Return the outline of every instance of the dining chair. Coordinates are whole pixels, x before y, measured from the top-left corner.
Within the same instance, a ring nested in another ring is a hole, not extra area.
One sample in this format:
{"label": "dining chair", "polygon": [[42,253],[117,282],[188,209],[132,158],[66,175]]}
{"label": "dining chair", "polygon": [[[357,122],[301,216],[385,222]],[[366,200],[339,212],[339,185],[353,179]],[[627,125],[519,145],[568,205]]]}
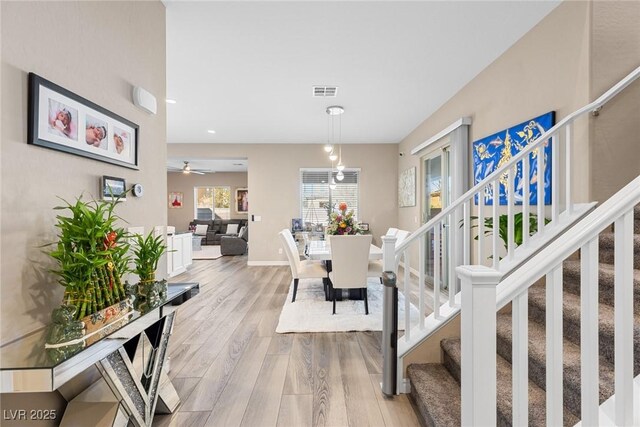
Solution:
{"label": "dining chair", "polygon": [[323,282],[328,276],[325,265],[320,261],[304,260],[300,260],[300,256],[294,239],[289,229],[283,229],[279,234],[282,241],[283,247],[287,256],[294,282],[294,288],[292,302],[295,302],[299,280],[302,279],[323,279]]}
{"label": "dining chair", "polygon": [[[373,278],[379,278],[381,285],[382,283],[383,262],[380,260],[370,261],[368,268],[368,277]],[[395,243],[395,247],[399,246],[409,235],[411,233],[405,230],[401,230],[394,228],[389,228],[386,234],[388,236],[395,236],[397,239]]]}
{"label": "dining chair", "polygon": [[329,274],[333,304],[333,314],[336,314],[336,289],[361,289],[364,299],[365,309],[365,313],[368,314],[367,280],[370,248],[372,239],[372,235],[360,235],[338,236],[332,235],[328,237],[331,247],[331,252],[332,270]]}

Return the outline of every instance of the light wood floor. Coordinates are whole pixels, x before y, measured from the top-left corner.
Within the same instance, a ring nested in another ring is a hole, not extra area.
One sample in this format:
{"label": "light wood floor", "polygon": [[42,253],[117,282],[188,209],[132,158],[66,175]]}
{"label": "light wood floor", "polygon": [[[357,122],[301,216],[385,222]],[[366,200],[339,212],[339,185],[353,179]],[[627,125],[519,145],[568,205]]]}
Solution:
{"label": "light wood floor", "polygon": [[291,278],[289,267],[246,267],[246,257],[237,256],[196,261],[188,272],[174,278],[172,282],[200,282],[200,294],[180,307],[170,346],[170,375],[183,403],[173,415],[156,415],[153,426],[297,426],[419,426],[418,420],[406,396],[385,399],[380,390],[381,372],[380,332],[281,334],[275,333],[280,312],[290,286]]}

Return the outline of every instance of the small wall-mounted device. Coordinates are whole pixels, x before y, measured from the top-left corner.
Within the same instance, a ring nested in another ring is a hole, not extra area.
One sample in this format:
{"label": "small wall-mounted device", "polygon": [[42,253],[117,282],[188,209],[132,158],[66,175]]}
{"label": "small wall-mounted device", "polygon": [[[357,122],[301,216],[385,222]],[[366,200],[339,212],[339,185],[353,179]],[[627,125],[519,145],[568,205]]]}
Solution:
{"label": "small wall-mounted device", "polygon": [[133,87],[133,93],[132,95],[134,104],[150,114],[157,114],[157,101],[155,97],[149,92],[138,86]]}
{"label": "small wall-mounted device", "polygon": [[132,186],[132,194],[136,197],[142,197],[144,193],[144,189],[142,185],[143,184],[137,183]]}
{"label": "small wall-mounted device", "polygon": [[399,152],[399,156],[402,157],[404,156],[404,152]]}

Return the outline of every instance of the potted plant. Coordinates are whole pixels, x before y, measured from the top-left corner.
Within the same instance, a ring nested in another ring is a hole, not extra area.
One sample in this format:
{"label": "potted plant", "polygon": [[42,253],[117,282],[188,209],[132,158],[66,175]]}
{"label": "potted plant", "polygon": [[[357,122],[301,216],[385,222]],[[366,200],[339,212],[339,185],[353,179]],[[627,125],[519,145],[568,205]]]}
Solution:
{"label": "potted plant", "polygon": [[[524,231],[523,222],[523,212],[514,213],[514,243],[516,247],[520,246],[522,244]],[[498,235],[503,242],[505,249],[508,245],[508,215],[503,214],[498,217]],[[529,214],[529,235],[532,235],[536,233],[538,228],[538,219],[536,214]],[[484,218],[485,235],[490,235],[494,232],[493,217]],[[478,221],[478,216],[472,216],[471,221]],[[549,223],[550,219],[544,218],[545,224]],[[471,228],[478,227],[478,224],[473,224]],[[475,240],[478,240],[479,236],[475,236]]]}
{"label": "potted plant", "polygon": [[166,280],[156,281],[155,275],[160,258],[165,253],[166,249],[163,235],[154,237],[152,231],[147,236],[137,235],[134,238],[134,257],[133,261],[135,266],[133,272],[139,276],[139,281],[134,291],[136,297],[135,302],[135,308],[140,311],[145,311],[155,307],[161,298],[166,298],[167,284]]}
{"label": "potted plant", "polygon": [[[52,244],[55,248],[48,254],[57,261],[58,267],[52,271],[58,276],[58,283],[65,288],[61,309],[55,309],[51,319],[55,322],[50,329],[47,338],[47,343],[54,344],[59,348],[67,341],[69,330],[73,329],[73,335],[77,339],[79,321],[86,339],[96,340],[108,332],[105,327],[126,315],[132,307],[121,279],[129,270],[129,246],[126,242],[126,231],[117,225],[120,218],[113,212],[119,201],[83,201],[80,196],[73,205],[63,200],[65,205],[53,208],[57,210],[68,211],[68,215],[57,215],[58,241]],[[66,319],[66,323],[60,319]]]}

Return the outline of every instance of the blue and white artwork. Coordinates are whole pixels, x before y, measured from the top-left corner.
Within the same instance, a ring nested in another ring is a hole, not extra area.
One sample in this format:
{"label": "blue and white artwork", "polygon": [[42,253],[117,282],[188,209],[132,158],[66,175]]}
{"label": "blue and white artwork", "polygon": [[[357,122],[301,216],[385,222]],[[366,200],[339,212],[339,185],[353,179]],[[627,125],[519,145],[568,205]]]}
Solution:
{"label": "blue and white artwork", "polygon": [[[472,144],[474,171],[474,184],[478,183],[495,171],[552,127],[555,122],[555,112],[550,112],[476,141]],[[544,142],[544,204],[549,205],[551,201],[551,141]],[[537,204],[538,197],[537,192],[538,168],[537,149],[528,155],[529,166],[530,204]],[[523,162],[518,162],[516,170],[514,199],[517,204],[522,204],[523,198]],[[499,205],[507,205],[507,191],[508,175],[504,174],[499,179]],[[485,205],[493,205],[493,186],[488,186],[484,199]],[[479,198],[476,196],[476,205]]]}

